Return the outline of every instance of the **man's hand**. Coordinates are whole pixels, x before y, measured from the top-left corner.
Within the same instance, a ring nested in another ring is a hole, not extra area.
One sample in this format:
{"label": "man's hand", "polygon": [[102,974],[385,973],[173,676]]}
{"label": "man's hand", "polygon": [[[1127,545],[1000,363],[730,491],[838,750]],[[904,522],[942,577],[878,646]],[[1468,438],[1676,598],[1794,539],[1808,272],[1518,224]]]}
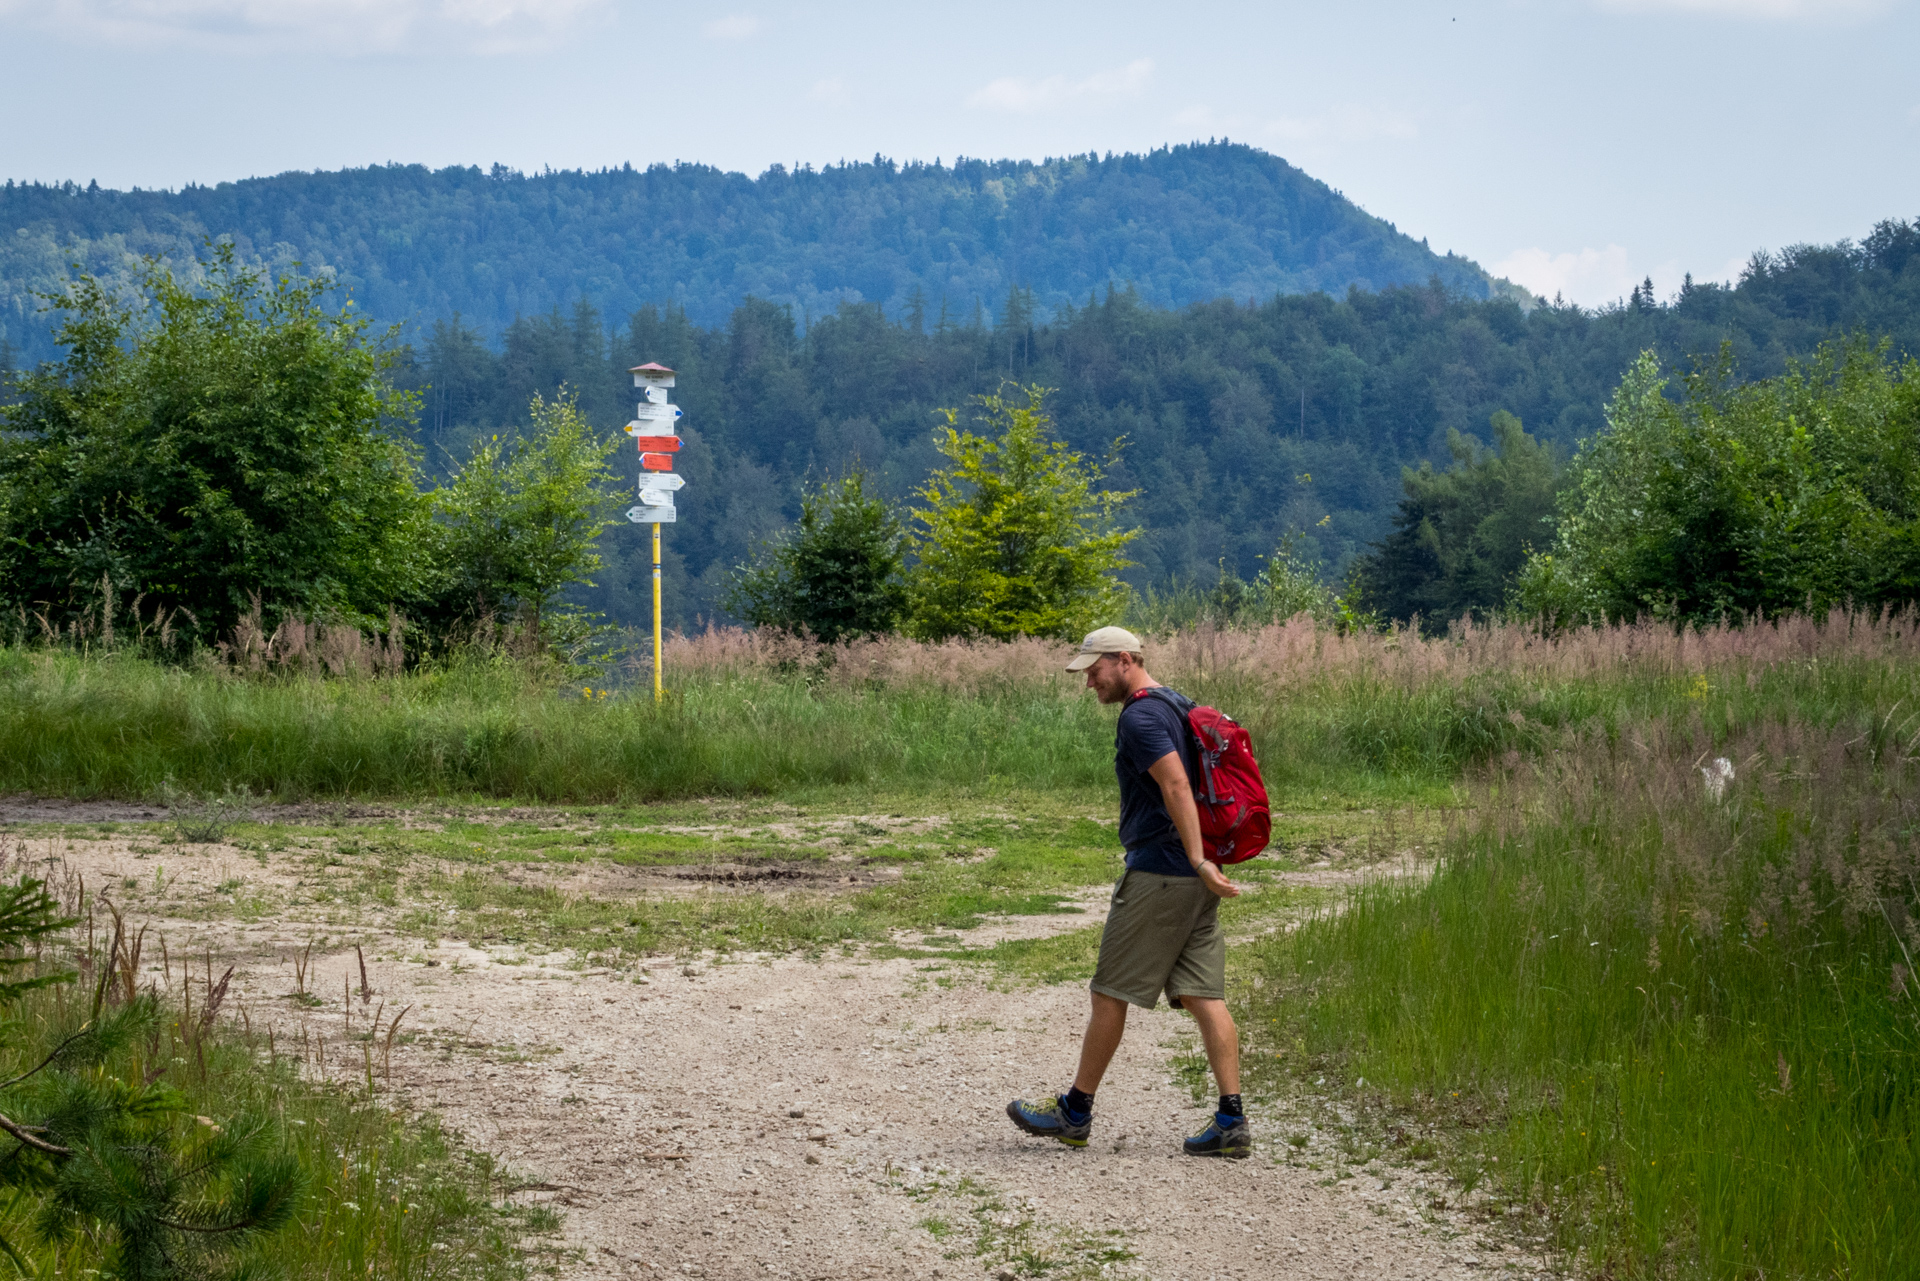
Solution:
{"label": "man's hand", "polygon": [[1220,867],[1210,861],[1203,859],[1198,868],[1200,878],[1207,888],[1215,895],[1222,898],[1230,898],[1238,896],[1241,892],[1240,888],[1230,882]]}

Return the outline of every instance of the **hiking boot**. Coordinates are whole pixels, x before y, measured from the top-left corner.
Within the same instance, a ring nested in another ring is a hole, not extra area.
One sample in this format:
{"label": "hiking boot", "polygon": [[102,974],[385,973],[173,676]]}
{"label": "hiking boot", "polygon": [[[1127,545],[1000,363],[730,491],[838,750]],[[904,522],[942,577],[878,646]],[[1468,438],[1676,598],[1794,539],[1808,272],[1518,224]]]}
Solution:
{"label": "hiking boot", "polygon": [[1059,1096],[1048,1096],[1037,1100],[1014,1100],[1007,1106],[1007,1114],[1018,1128],[1031,1135],[1056,1139],[1067,1146],[1086,1148],[1091,1128],[1091,1116],[1076,1125],[1068,1119],[1063,1102]]}
{"label": "hiking boot", "polygon": [[1200,1156],[1214,1156],[1235,1159],[1243,1159],[1252,1156],[1253,1146],[1250,1126],[1245,1117],[1235,1118],[1224,1125],[1217,1113],[1201,1133],[1184,1141],[1185,1154]]}

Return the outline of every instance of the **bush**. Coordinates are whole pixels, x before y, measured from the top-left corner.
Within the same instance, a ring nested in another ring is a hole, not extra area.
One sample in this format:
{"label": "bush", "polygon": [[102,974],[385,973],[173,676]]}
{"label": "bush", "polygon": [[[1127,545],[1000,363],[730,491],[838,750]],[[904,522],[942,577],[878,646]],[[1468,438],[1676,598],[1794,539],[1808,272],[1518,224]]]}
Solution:
{"label": "bush", "polygon": [[1150,587],[1129,602],[1127,615],[1137,630],[1164,635],[1200,625],[1222,628],[1251,629],[1306,616],[1321,624],[1372,629],[1380,624],[1375,614],[1355,608],[1355,593],[1338,591],[1324,579],[1321,564],[1311,554],[1307,536],[1297,531],[1286,536],[1251,581],[1243,580],[1223,565],[1212,589],[1203,591],[1191,583],[1176,582],[1161,590]]}
{"label": "bush", "polygon": [[[116,929],[81,1022],[66,1004],[50,1052],[6,1046],[7,1082],[0,1090],[0,1126],[18,1145],[0,1166],[0,1183],[27,1204],[35,1243],[56,1246],[91,1237],[111,1275],[133,1281],[224,1276],[235,1272],[253,1241],[287,1224],[299,1208],[306,1182],[273,1117],[252,1111],[215,1120],[191,1114],[184,1095],[134,1063],[133,1047],[160,1042],[162,1015],[156,996],[138,991],[138,946],[120,930]],[[27,965],[20,949],[71,926],[41,881],[23,877],[0,888],[0,954],[9,968]],[[0,985],[0,1006],[11,1007],[30,991],[73,981],[73,972],[46,971]],[[223,979],[196,1024],[184,1020],[176,1029],[190,1042],[210,1029],[226,987]],[[0,1238],[0,1246],[24,1272],[26,1242]]]}
{"label": "bush", "polygon": [[427,512],[415,485],[415,451],[395,429],[412,414],[412,400],[388,383],[393,355],[367,342],[366,319],[322,306],[331,282],[278,280],[238,265],[231,245],[215,246],[199,287],[150,260],[134,304],[124,304],[106,285],[82,275],[57,305],[67,313],[59,331],[67,359],[17,379],[18,400],[0,412],[0,605],[39,613],[55,629],[89,612],[97,586],[167,615],[156,625],[190,633],[205,645],[226,634],[257,600],[270,610],[374,620],[421,589],[427,569],[422,536]]}
{"label": "bush", "polygon": [[439,622],[505,619],[519,613],[537,636],[557,596],[572,585],[588,585],[602,563],[596,547],[602,531],[614,522],[609,515],[613,470],[607,463],[618,438],[601,438],[579,415],[576,396],[564,395],[550,402],[536,395],[531,402],[531,430],[526,436],[491,436],[476,443],[448,482],[430,495],[436,519],[432,613]]}
{"label": "bush", "polygon": [[[154,939],[125,920],[69,870],[49,887],[32,878],[0,884],[0,969],[17,975],[0,987],[7,1018],[0,1054],[0,1112],[14,1128],[0,1183],[0,1248],[26,1276],[193,1281],[248,1277],[308,1281],[370,1276],[395,1281],[523,1281],[529,1232],[551,1230],[552,1211],[494,1202],[508,1190],[490,1158],[461,1150],[430,1116],[410,1114],[375,1096],[362,1045],[273,1035],[255,1022],[243,1032],[228,1014],[227,978],[180,957],[156,966]],[[0,852],[0,866],[21,867],[30,852],[22,842]],[[79,961],[82,976],[47,962],[54,954]]]}

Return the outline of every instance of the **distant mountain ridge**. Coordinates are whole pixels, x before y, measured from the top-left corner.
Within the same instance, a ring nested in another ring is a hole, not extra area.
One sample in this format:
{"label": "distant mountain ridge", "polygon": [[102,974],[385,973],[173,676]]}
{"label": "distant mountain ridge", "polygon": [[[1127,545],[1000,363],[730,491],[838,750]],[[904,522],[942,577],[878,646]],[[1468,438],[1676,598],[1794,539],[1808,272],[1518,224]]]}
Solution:
{"label": "distant mountain ridge", "polygon": [[56,286],[75,257],[98,275],[125,272],[145,253],[187,259],[206,237],[231,236],[252,260],[338,271],[365,310],[384,320],[432,320],[457,312],[486,332],[584,298],[606,314],[624,314],[646,303],[678,303],[696,324],[720,324],[747,295],[792,305],[798,317],[828,315],[844,302],[880,303],[890,315],[965,323],[979,307],[998,313],[1012,289],[1028,290],[1036,320],[1109,284],[1132,284],[1146,304],[1171,308],[1202,301],[1439,282],[1465,298],[1528,297],[1462,256],[1437,254],[1278,157],[1245,145],[1221,142],[1165,147],[1145,154],[899,165],[886,160],[791,170],[777,164],[755,179],[700,164],[541,173],[402,165],[276,176],[166,192],[8,182],[0,194],[0,335],[35,355],[49,354],[31,291]]}

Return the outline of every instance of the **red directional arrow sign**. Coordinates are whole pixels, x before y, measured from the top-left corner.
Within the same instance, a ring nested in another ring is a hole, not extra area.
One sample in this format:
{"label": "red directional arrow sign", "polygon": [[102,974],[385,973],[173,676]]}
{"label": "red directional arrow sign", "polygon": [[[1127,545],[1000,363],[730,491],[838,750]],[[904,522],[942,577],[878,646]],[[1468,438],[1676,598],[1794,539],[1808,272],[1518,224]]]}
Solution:
{"label": "red directional arrow sign", "polygon": [[670,453],[659,453],[641,452],[640,459],[642,468],[649,471],[672,471],[675,461]]}
{"label": "red directional arrow sign", "polygon": [[681,448],[682,438],[678,436],[655,436],[644,435],[636,437],[640,451],[665,452],[669,453],[676,452]]}

